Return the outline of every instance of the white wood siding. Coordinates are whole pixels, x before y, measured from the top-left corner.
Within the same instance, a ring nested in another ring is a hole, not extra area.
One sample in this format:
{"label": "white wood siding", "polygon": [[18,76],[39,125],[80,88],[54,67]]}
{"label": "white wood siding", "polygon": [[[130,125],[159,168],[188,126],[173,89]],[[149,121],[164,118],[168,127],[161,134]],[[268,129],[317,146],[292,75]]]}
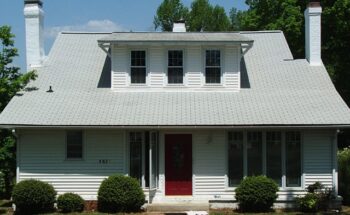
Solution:
{"label": "white wood siding", "polygon": [[112,89],[123,88],[124,88],[129,85],[130,82],[129,77],[129,65],[130,65],[129,61],[129,57],[127,49],[124,47],[114,47],[112,50],[112,56],[111,54],[112,60],[112,72],[111,70]]}
{"label": "white wood siding", "polygon": [[231,88],[237,92],[240,88],[240,49],[233,47],[229,48],[226,48],[224,54],[225,58],[224,59],[224,71],[223,76],[224,80],[224,84],[227,88]]}
{"label": "white wood siding", "polygon": [[[88,130],[84,132],[84,156],[83,160],[66,160],[65,155],[66,146],[65,139],[65,131],[45,131],[37,132],[33,131],[20,134],[20,152],[19,164],[20,168],[19,181],[32,178],[41,180],[52,184],[58,193],[72,192],[80,194],[84,199],[96,199],[98,189],[102,180],[110,175],[120,173],[125,174],[125,162],[124,158],[125,154],[124,139],[123,133],[116,131],[96,131]],[[100,164],[99,160],[108,160],[108,164]]]}
{"label": "white wood siding", "polygon": [[[54,185],[59,194],[66,192],[74,192],[80,194],[86,199],[95,199],[101,181],[108,176],[117,173],[128,174],[127,153],[126,146],[125,131],[114,130],[84,130],[84,160],[65,160],[65,130],[30,130],[20,131],[18,165],[19,163],[19,180],[33,178],[48,182]],[[234,188],[227,188],[227,147],[225,130],[211,130],[191,131],[187,130],[183,133],[191,133],[193,137],[193,200],[234,200]],[[307,130],[302,132],[303,136],[302,152],[303,166],[302,188],[283,190],[279,191],[279,200],[291,200],[298,195],[303,194],[305,187],[315,182],[319,181],[326,185],[330,186],[334,183],[332,174],[334,153],[332,146],[334,139],[334,131],[316,130]],[[174,131],[161,131],[160,152],[159,188],[156,200],[161,202],[170,201],[169,197],[164,197],[165,180],[164,173],[164,133],[174,133]],[[108,160],[108,164],[100,164],[99,160]]]}
{"label": "white wood siding", "polygon": [[332,188],[333,180],[332,170],[333,168],[332,153],[333,151],[332,146],[333,142],[334,132],[324,131],[308,131],[304,133],[304,162],[305,186],[312,184],[317,181]]}
{"label": "white wood siding", "polygon": [[150,55],[148,56],[149,62],[149,85],[152,87],[163,87],[165,83],[165,79],[166,75],[165,75],[164,71],[166,71],[166,65],[165,63],[167,60],[164,55],[164,50],[161,48],[150,48],[148,54]]}
{"label": "white wood siding", "polygon": [[[167,49],[173,49],[174,47],[153,46],[149,47],[143,46],[138,47],[118,46],[112,46],[112,69],[111,73],[112,81],[112,90],[120,91],[121,90],[134,90],[138,91],[157,90],[179,91],[190,90],[211,90],[215,89],[221,91],[239,91],[240,87],[240,60],[241,56],[239,47],[210,47],[210,49],[220,49],[222,52],[221,56],[222,66],[222,82],[220,85],[210,86],[205,84],[205,51],[209,47],[195,46],[190,46],[180,49],[184,51],[184,81],[183,86],[176,86],[176,87],[167,85]],[[146,50],[147,80],[145,85],[130,85],[130,50]]]}
{"label": "white wood siding", "polygon": [[225,131],[212,133],[210,132],[198,132],[193,135],[193,169],[194,179],[193,183],[194,187],[194,196],[200,196],[202,195],[207,196],[221,195],[225,194],[226,184],[226,168]]}
{"label": "white wood siding", "polygon": [[188,87],[192,87],[196,88],[197,87],[201,87],[203,84],[203,77],[204,73],[203,72],[203,68],[202,51],[200,47],[195,47],[191,48],[187,48],[187,55],[184,56],[186,57],[185,78]]}

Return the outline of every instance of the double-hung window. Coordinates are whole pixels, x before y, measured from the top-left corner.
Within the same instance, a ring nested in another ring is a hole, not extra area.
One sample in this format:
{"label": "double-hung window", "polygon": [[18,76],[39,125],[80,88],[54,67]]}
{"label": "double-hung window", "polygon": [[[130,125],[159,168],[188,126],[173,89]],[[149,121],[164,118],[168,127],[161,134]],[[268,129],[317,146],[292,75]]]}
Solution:
{"label": "double-hung window", "polygon": [[69,159],[82,159],[83,157],[83,132],[79,130],[75,130],[77,131],[67,131],[66,134],[66,158]]}
{"label": "double-hung window", "polygon": [[292,131],[285,132],[275,131],[271,131],[261,132],[263,131],[245,132],[238,131],[234,132],[228,132],[228,183],[229,187],[236,187],[243,178],[245,176],[259,175],[263,174],[277,182],[281,188],[300,187],[302,174],[301,171],[302,159],[301,152],[301,136],[300,132]]}
{"label": "double-hung window", "polygon": [[145,84],[146,82],[146,51],[131,51],[131,84]]}
{"label": "double-hung window", "polygon": [[183,51],[181,50],[169,50],[168,53],[168,84],[183,84],[183,75],[184,77],[183,70]]}
{"label": "double-hung window", "polygon": [[206,84],[220,84],[221,82],[221,54],[220,50],[206,50],[205,57],[206,58],[205,62],[205,78]]}

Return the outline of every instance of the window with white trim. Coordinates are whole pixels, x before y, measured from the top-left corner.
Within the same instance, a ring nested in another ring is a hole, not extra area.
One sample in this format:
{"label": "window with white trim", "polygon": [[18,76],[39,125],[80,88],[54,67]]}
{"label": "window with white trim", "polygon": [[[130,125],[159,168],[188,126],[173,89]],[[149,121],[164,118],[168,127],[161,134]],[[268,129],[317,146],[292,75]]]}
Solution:
{"label": "window with white trim", "polygon": [[286,186],[289,187],[296,187],[301,186],[301,137],[299,132],[286,132]]}
{"label": "window with white trim", "polygon": [[301,168],[302,162],[301,137],[301,133],[296,131],[287,132],[273,131],[259,132],[255,131],[251,132],[235,131],[231,132],[228,132],[228,187],[236,187],[245,176],[260,175],[262,174],[273,179],[281,188],[297,187],[301,187],[302,170]]}
{"label": "window with white trim", "polygon": [[221,82],[221,54],[220,50],[206,50],[205,57],[206,58],[205,62],[205,78],[206,84],[220,84]]}
{"label": "window with white trim", "polygon": [[141,51],[137,50],[139,51],[131,51],[131,67],[130,72],[131,80],[131,84],[145,84],[146,82],[146,51]]}
{"label": "window with white trim", "polygon": [[243,152],[243,132],[229,132],[228,135],[228,141],[229,161],[228,168],[229,184],[230,188],[238,185],[242,179],[244,175],[243,170],[244,161]]}
{"label": "window with white trim", "polygon": [[247,170],[248,176],[259,175],[263,174],[262,173],[262,133],[260,132],[248,132],[247,135]]}
{"label": "window with white trim", "polygon": [[66,134],[66,158],[69,159],[82,159],[83,157],[83,132],[79,130],[74,130],[76,131],[67,131]]}
{"label": "window with white trim", "polygon": [[158,185],[158,174],[159,169],[158,165],[159,161],[159,148],[158,143],[159,141],[158,132],[141,131],[139,132],[129,132],[129,175],[137,179],[143,188],[150,188],[148,187],[156,188]]}
{"label": "window with white trim", "polygon": [[183,84],[183,75],[184,77],[183,68],[183,51],[181,50],[169,50],[168,53],[168,84]]}
{"label": "window with white trim", "polygon": [[276,132],[270,131],[272,132],[266,132],[266,176],[273,179],[279,186],[282,186],[282,137],[281,132]]}

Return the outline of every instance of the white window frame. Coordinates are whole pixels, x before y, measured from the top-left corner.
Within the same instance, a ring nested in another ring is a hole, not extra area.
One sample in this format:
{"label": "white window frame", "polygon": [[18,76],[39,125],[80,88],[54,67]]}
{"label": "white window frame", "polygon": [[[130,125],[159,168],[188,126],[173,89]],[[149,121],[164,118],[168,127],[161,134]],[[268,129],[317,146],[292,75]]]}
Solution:
{"label": "white window frame", "polygon": [[[127,175],[130,176],[130,133],[142,133],[142,143],[141,160],[142,158],[141,166],[142,164],[141,171],[142,169],[141,178],[141,187],[143,190],[147,190],[151,189],[148,185],[146,188],[146,181],[145,176],[146,178],[146,173],[145,162],[149,162],[150,165],[149,168],[153,168],[151,166],[152,162],[151,161],[151,157],[148,158],[150,159],[146,161],[145,150],[146,145],[145,141],[146,137],[145,133],[148,132],[149,132],[150,135],[149,136],[150,142],[151,140],[151,133],[156,131],[146,130],[131,130],[126,132],[127,134],[127,139],[126,137],[127,143]],[[156,182],[157,183],[155,189],[159,189],[159,184],[160,184],[159,180],[159,175],[156,177],[158,178]],[[159,146],[159,139],[160,141],[159,132],[158,134],[158,148]],[[151,171],[149,170],[150,177],[149,180],[151,180]],[[159,160],[158,161],[158,174],[159,172]],[[148,182],[151,183],[151,181]],[[159,157],[157,158],[160,159]]]}
{"label": "white window frame", "polygon": [[302,131],[298,130],[289,130],[292,132],[299,132],[301,140],[300,145],[300,150],[301,156],[300,154],[301,161],[300,159],[301,171],[300,179],[301,181],[300,186],[294,187],[287,187],[286,184],[286,144],[285,133],[290,131],[270,130],[266,131],[249,130],[228,130],[225,137],[226,139],[226,162],[226,190],[230,191],[234,191],[237,187],[229,186],[229,177],[228,173],[229,169],[229,158],[228,149],[229,145],[228,138],[228,132],[243,132],[243,177],[247,177],[248,168],[247,163],[247,132],[262,132],[262,136],[263,138],[262,142],[263,146],[262,145],[263,160],[262,165],[263,175],[266,175],[266,169],[267,171],[266,162],[266,132],[281,132],[282,143],[282,147],[281,151],[282,155],[281,157],[282,161],[282,169],[281,186],[279,187],[280,191],[294,191],[292,190],[298,191],[303,190],[304,184],[304,160],[303,155],[304,149],[303,144],[304,136]]}
{"label": "white window frame", "polygon": [[[141,86],[143,87],[148,85],[149,81],[149,77],[148,70],[149,72],[148,63],[148,50],[143,48],[139,49],[128,49],[129,55],[129,82],[130,86],[136,86],[134,87]],[[132,83],[131,80],[131,72],[132,68],[145,68],[145,83]],[[132,66],[132,54],[130,54],[134,51],[144,51],[145,53],[145,66]]]}
{"label": "white window frame", "polygon": [[[224,57],[224,52],[222,48],[218,47],[206,47],[205,49],[204,47],[203,58],[203,67],[204,65],[203,74],[204,79],[203,77],[204,86],[223,86],[223,69],[224,61],[223,63]],[[220,66],[207,66],[206,63],[206,51],[219,51],[220,53]],[[207,83],[206,80],[206,69],[208,68],[220,68],[220,83]]]}
{"label": "white window frame", "polygon": [[[166,67],[166,82],[167,86],[173,87],[172,86],[174,86],[174,87],[181,86],[185,86],[186,84],[186,82],[185,77],[186,79],[185,70],[185,64],[186,54],[184,49],[182,48],[172,47],[174,48],[170,48],[166,49],[166,55],[165,53],[166,59],[166,63],[165,61]],[[183,72],[183,79],[182,83],[169,83],[169,68],[182,68]],[[182,66],[169,66],[169,51],[181,51],[182,53]]]}

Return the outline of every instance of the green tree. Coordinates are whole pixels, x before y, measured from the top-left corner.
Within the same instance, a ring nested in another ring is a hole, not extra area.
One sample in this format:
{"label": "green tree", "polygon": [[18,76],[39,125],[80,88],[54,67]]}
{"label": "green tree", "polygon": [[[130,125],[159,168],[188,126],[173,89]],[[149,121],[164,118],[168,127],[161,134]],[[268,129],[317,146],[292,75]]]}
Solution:
{"label": "green tree", "polygon": [[191,5],[191,9],[188,22],[190,32],[191,31],[198,32],[203,31],[207,31],[210,27],[211,20],[213,9],[208,0],[194,0]]}
{"label": "green tree", "polygon": [[209,22],[208,31],[216,31],[214,32],[221,31],[229,31],[231,27],[231,24],[229,19],[226,13],[224,8],[218,5],[217,5],[213,8]]}
{"label": "green tree", "polygon": [[235,31],[239,31],[241,29],[240,22],[240,18],[244,12],[237,10],[236,8],[232,8],[230,11],[229,16],[231,24],[231,30]]}
{"label": "green tree", "polygon": [[[19,68],[12,65],[13,59],[14,57],[18,56],[18,52],[16,48],[14,48],[14,36],[11,32],[11,28],[8,26],[0,26],[0,42],[1,46],[0,53],[0,112],[2,112],[5,107],[11,99],[19,90],[23,89],[28,82],[36,78],[36,74],[34,71],[28,72],[24,74],[20,73]],[[15,139],[12,134],[11,131],[3,129],[4,130],[0,130],[0,172],[4,173],[5,187],[5,194],[1,194],[8,197],[10,194],[13,181],[15,174],[16,161],[15,160]]]}
{"label": "green tree", "polygon": [[322,19],[322,58],[334,82],[337,89],[349,106],[350,106],[350,57],[349,53],[350,47],[350,0],[323,0],[321,3],[323,8]]}
{"label": "green tree", "polygon": [[230,21],[226,13],[224,8],[218,5],[214,7],[210,4],[208,0],[194,0],[191,5],[191,11],[189,11],[187,7],[186,8],[180,0],[164,0],[158,8],[157,13],[155,17],[153,22],[156,30],[160,27],[162,31],[172,31],[173,23],[178,20],[183,19],[185,20],[189,31],[195,32],[206,31],[226,31],[230,30],[231,26]]}
{"label": "green tree", "polygon": [[156,15],[153,22],[156,30],[160,27],[162,31],[172,31],[173,23],[177,21],[182,19],[186,20],[188,16],[188,8],[184,6],[182,2],[179,0],[164,0],[158,8],[157,11]]}

